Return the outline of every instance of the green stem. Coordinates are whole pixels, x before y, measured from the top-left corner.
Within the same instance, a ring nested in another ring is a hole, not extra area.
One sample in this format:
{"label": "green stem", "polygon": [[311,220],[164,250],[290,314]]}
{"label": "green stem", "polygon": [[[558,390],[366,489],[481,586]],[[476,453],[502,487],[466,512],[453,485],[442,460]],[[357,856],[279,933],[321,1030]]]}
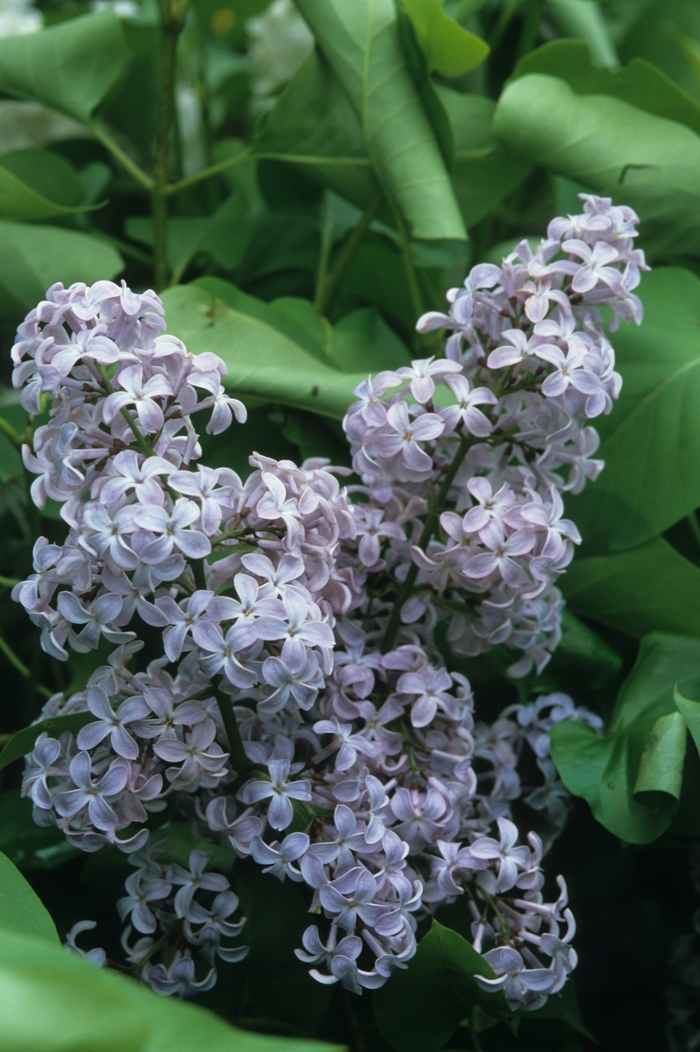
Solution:
{"label": "green stem", "polygon": [[193,573],[195,584],[197,590],[206,590],[207,585],[204,564],[204,559],[193,559],[190,563]]}
{"label": "green stem", "polygon": [[90,124],[90,129],[95,137],[112,155],[117,162],[143,187],[151,193],[153,186],[153,179],[137,164],[128,155],[100,125],[95,122]]}
{"label": "green stem", "polygon": [[412,254],[411,240],[407,226],[397,206],[391,201],[392,209],[398,233],[412,308],[416,319],[425,313],[425,306]]}
{"label": "green stem", "polygon": [[217,701],[229,744],[231,761],[236,772],[240,775],[252,766],[246,754],[231,699],[217,691]]}
{"label": "green stem", "polygon": [[316,166],[368,167],[371,162],[365,158],[332,158],[314,155],[298,155],[281,152],[256,152],[251,146],[249,150],[211,165],[194,174],[167,186],[165,191],[169,195],[176,194],[242,163],[252,160],[278,160],[293,164],[298,164],[308,166]]}
{"label": "green stem", "polygon": [[476,1028],[475,1019],[475,1012],[473,1008],[468,1017],[469,1021],[469,1026],[470,1036],[473,1048],[472,1047],[472,1052],[483,1052],[483,1047],[480,1042]]}
{"label": "green stem", "polygon": [[11,588],[18,584],[23,582],[19,579],[11,578],[0,575],[0,587]]}
{"label": "green stem", "polygon": [[383,192],[379,189],[374,194],[357,224],[346,241],[331,271],[317,289],[314,305],[319,314],[323,314],[330,299],[341,277],[355,252],[359,246],[383,198]]}
{"label": "green stem", "polygon": [[5,418],[0,415],[0,432],[17,448],[21,450],[22,446],[24,443],[24,438]]}
{"label": "green stem", "polygon": [[[4,638],[0,635],[0,650],[8,660],[24,679],[30,680],[32,675],[30,670],[14,652]],[[40,685],[36,685],[35,689],[44,697],[51,697],[52,693],[49,689]]]}
{"label": "green stem", "polygon": [[168,240],[168,171],[175,110],[174,104],[178,41],[183,27],[186,2],[180,5],[177,0],[161,0],[160,7],[161,22],[160,29],[160,81],[152,200],[154,263],[154,281],[156,291],[161,291],[169,285],[169,269],[167,256]]}
{"label": "green stem", "polygon": [[[439,490],[429,509],[417,546],[424,552],[438,525],[440,513],[443,509],[453,482],[471,444],[472,440],[470,435],[462,435],[459,445]],[[418,566],[413,562],[397,595],[382,645],[382,653],[386,653],[393,648],[400,625],[400,610],[413,591],[418,574]]]}

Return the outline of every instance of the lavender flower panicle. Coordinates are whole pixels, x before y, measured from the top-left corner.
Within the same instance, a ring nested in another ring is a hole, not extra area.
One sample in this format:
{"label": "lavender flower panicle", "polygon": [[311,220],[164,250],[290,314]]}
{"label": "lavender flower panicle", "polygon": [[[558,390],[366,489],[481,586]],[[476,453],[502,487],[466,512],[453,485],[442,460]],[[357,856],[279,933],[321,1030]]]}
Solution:
{"label": "lavender flower panicle", "polygon": [[[344,420],[360,484],[343,488],[326,460],[276,461],[255,453],[245,482],[230,470],[197,466],[201,451],[192,416],[207,411],[207,430],[218,433],[246,413],[223,389],[224,364],[213,354],[192,355],[164,329],[162,304],[152,291],[138,295],[111,283],[54,287],[19,328],[12,356],[24,407],[35,414],[51,395],[50,419],[24,453],[36,504],[57,499],[69,531],[63,546],[37,540],[34,574],[13,591],[40,630],[42,647],[56,658],[96,648],[102,637],[115,646],[106,665],[95,670],[83,692],[49,699],[43,715],[88,711],[94,718],[77,734],[40,735],[27,761],[23,787],[39,824],[56,824],[73,845],[92,852],[109,843],[128,853],[135,868],[119,904],[127,959],[160,994],[192,995],[216,982],[216,959],[240,960],[247,948],[233,943],[245,926],[227,876],[209,870],[210,853],[196,849],[187,870],[158,860],[163,841],[144,825],[175,793],[199,840],[252,856],[269,875],[305,886],[315,918],[296,953],[320,983],[340,983],[356,993],[380,986],[415,954],[416,919],[467,893],[474,945],[492,965],[496,978],[480,980],[486,989],[502,989],[512,1009],[535,1009],[563,986],[577,959],[571,944],[575,927],[562,877],[556,902],[544,902],[541,859],[566,821],[569,801],[549,755],[549,728],[562,718],[601,722],[560,693],[508,708],[492,726],[476,721],[470,682],[446,667],[432,635],[437,622],[449,616],[448,640],[456,653],[475,655],[499,644],[517,653],[511,676],[542,669],[557,643],[562,599],[555,585],[580,540],[576,525],[563,517],[562,491],[578,491],[601,470],[592,418],[610,410],[621,384],[598,310],[608,305],[615,319],[641,321],[641,305],[632,292],[646,263],[634,245],[636,215],[603,199],[583,194],[584,214],[554,220],[535,253],[523,241],[500,267],[482,263],[448,296],[450,312],[422,317],[419,331],[448,327],[447,353],[366,380]],[[141,621],[162,631],[163,654],[134,673]],[[510,808],[521,797],[538,816],[538,829],[522,842]],[[543,782],[523,785],[518,765],[525,754],[533,755]],[[156,957],[169,946],[168,967]]]}

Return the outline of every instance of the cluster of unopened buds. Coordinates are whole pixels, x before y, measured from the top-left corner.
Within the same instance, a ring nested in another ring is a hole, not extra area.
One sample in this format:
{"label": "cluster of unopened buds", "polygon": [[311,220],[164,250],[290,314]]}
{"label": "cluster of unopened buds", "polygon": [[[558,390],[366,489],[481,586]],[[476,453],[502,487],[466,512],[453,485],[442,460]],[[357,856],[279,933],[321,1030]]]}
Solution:
{"label": "cluster of unopened buds", "polygon": [[[561,598],[554,584],[580,539],[574,524],[562,518],[562,490],[578,491],[602,466],[591,458],[599,439],[587,420],[609,410],[621,384],[597,308],[608,305],[616,318],[641,320],[633,291],[645,262],[634,245],[636,215],[601,198],[584,197],[584,214],[556,220],[534,255],[524,242],[499,267],[480,264],[450,296],[450,314],[422,317],[418,329],[451,328],[445,353],[363,382],[345,420],[359,482],[342,488],[342,471],[317,458],[299,466],[253,454],[245,482],[229,469],[204,468],[192,414],[207,412],[210,433],[245,419],[245,409],[221,386],[225,367],[213,354],[191,355],[165,328],[159,298],[110,284],[54,286],[21,326],[13,351],[16,383],[31,414],[51,395],[50,417],[24,455],[37,505],[58,500],[69,532],[63,545],[36,542],[35,573],[14,592],[40,630],[43,648],[57,658],[96,648],[103,637],[115,648],[81,693],[51,698],[42,717],[83,714],[83,728],[38,738],[23,779],[38,823],[58,825],[72,844],[89,852],[110,844],[130,854],[134,869],[119,907],[128,961],[160,993],[192,994],[216,981],[215,960],[240,960],[246,947],[229,944],[245,928],[229,878],[208,868],[211,853],[197,848],[187,870],[167,860],[168,822],[183,814],[198,840],[251,857],[272,877],[301,884],[314,920],[300,938],[299,955],[320,983],[341,982],[353,992],[380,986],[415,954],[417,921],[463,895],[471,912],[473,941],[496,975],[478,980],[488,989],[503,989],[510,1007],[535,1009],[562,987],[576,960],[564,881],[556,901],[544,901],[541,857],[566,820],[568,799],[549,757],[549,727],[560,719],[598,720],[559,694],[507,709],[492,726],[477,721],[469,681],[449,668],[436,640],[435,626],[448,619],[447,640],[456,653],[475,655],[499,643],[517,653],[512,676],[542,669],[558,639]],[[541,833],[520,839],[510,808],[523,797]],[[143,622],[163,646],[146,664],[141,659]],[[525,756],[543,780],[526,785],[518,765]]]}

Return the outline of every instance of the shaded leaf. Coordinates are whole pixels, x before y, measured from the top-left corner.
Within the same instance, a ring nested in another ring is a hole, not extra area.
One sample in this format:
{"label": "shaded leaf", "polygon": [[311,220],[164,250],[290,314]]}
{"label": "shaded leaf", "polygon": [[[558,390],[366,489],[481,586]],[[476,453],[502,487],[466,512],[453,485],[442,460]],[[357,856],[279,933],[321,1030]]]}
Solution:
{"label": "shaded leaf", "polygon": [[496,137],[531,163],[580,182],[636,209],[642,220],[644,247],[664,256],[694,255],[700,252],[700,136],[686,126],[642,110],[619,99],[604,95],[578,95],[563,79],[532,73],[508,84],[497,106],[493,128]]}
{"label": "shaded leaf", "polygon": [[79,206],[84,194],[80,179],[70,164],[58,155],[45,151],[29,150],[3,155],[0,159],[0,218],[23,220],[41,219],[72,214],[84,210]]}
{"label": "shaded leaf", "polygon": [[658,837],[668,826],[677,808],[680,793],[686,734],[674,702],[674,686],[682,681],[700,682],[700,639],[654,633],[643,638],[636,664],[620,690],[607,733],[601,738],[589,725],[576,721],[563,721],[550,731],[552,758],[566,787],[575,795],[585,797],[598,821],[617,836],[632,843],[646,843]]}
{"label": "shaded leaf", "polygon": [[495,974],[483,957],[458,933],[434,920],[429,932],[420,940],[417,951],[405,970],[395,972],[390,981],[374,994],[373,1001],[376,1021],[380,1032],[398,1052],[438,1052],[451,1037],[460,1022],[477,1003],[490,1015],[507,1019],[511,1017],[502,992],[486,993],[473,978],[478,974],[492,979]]}
{"label": "shaded leaf", "polygon": [[33,34],[0,40],[0,90],[10,95],[36,101],[87,123],[95,109],[129,65],[129,55],[119,20],[112,10],[104,10],[72,19]]}
{"label": "shaded leaf", "polygon": [[438,144],[412,81],[400,44],[396,10],[391,0],[358,0],[350,5],[343,0],[297,0],[297,5],[313,31],[319,46],[342,86],[355,113],[361,122],[365,146],[380,182],[389,198],[395,200],[414,237],[427,240],[445,238],[463,239],[466,235]]}
{"label": "shaded leaf", "polygon": [[689,271],[678,268],[662,268],[645,275],[640,290],[645,310],[643,326],[623,326],[613,337],[618,368],[624,380],[620,398],[610,416],[595,421],[603,439],[599,452],[606,465],[597,483],[567,502],[570,513],[582,530],[585,540],[598,551],[627,549],[651,539],[700,506],[700,418],[696,408],[700,400],[700,279]]}
{"label": "shaded leaf", "polygon": [[618,553],[575,560],[561,580],[562,591],[574,612],[639,638],[652,631],[660,631],[700,635],[700,569],[681,555],[661,537],[637,548]]}
{"label": "shaded leaf", "polygon": [[4,853],[0,852],[0,929],[3,933],[9,931],[48,940],[60,946],[60,940],[54,923],[50,915],[34,891],[16,867]]}
{"label": "shaded leaf", "polygon": [[182,339],[193,353],[208,350],[218,354],[227,365],[228,374],[225,380],[227,387],[241,397],[248,395],[341,419],[354,397],[352,391],[365,377],[365,373],[345,373],[324,364],[266,320],[232,307],[193,284],[168,289],[163,297],[170,332]]}
{"label": "shaded leaf", "polygon": [[402,0],[402,6],[413,25],[418,43],[425,54],[430,68],[449,78],[460,77],[479,65],[489,55],[489,47],[481,38],[465,29],[457,22],[446,15],[443,9],[443,0]]}
{"label": "shaded leaf", "polygon": [[674,700],[678,711],[682,716],[692,737],[698,751],[700,754],[700,703],[685,697],[677,687],[674,690]]}
{"label": "shaded leaf", "polygon": [[0,220],[0,287],[24,310],[28,310],[44,297],[47,289],[58,280],[67,286],[76,281],[83,281],[89,284],[98,280],[114,278],[123,268],[121,256],[112,246],[92,235],[51,226],[23,224]]}
{"label": "shaded leaf", "polygon": [[32,751],[37,737],[44,732],[56,738],[64,731],[76,733],[84,726],[96,718],[89,711],[50,717],[21,730],[12,737],[0,754],[0,770]]}
{"label": "shaded leaf", "polygon": [[373,172],[360,121],[332,68],[318,51],[314,49],[302,63],[270,112],[257,125],[253,149],[258,156],[275,158],[300,165],[306,173],[361,208],[365,208],[377,189],[377,182]]}
{"label": "shaded leaf", "polygon": [[19,795],[18,790],[0,793],[0,850],[23,872],[53,869],[79,854],[66,840],[64,833],[55,826],[42,827],[35,824],[32,815],[32,803],[30,799]]}
{"label": "shaded leaf", "polygon": [[469,228],[490,213],[504,197],[513,191],[532,169],[531,164],[516,153],[508,150],[495,139],[491,130],[496,103],[484,96],[459,92],[442,85],[436,85],[436,92],[449,118],[454,142],[454,159],[450,174],[465,226]]}
{"label": "shaded leaf", "polygon": [[293,1040],[256,1034],[232,1027],[210,1013],[172,998],[163,998],[129,979],[95,966],[38,938],[0,932],[0,1047],[19,1051],[52,1052],[69,1049],[97,1052],[329,1052],[334,1046],[309,1040]]}

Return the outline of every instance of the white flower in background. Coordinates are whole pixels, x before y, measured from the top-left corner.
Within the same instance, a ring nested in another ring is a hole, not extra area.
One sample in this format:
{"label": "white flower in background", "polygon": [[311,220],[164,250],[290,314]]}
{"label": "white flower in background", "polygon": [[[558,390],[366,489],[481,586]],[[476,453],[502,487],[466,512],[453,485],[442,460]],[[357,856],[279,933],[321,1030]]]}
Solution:
{"label": "white flower in background", "polygon": [[38,31],[42,26],[42,14],[34,8],[30,0],[0,0],[0,38],[29,34]]}
{"label": "white flower in background", "polygon": [[274,97],[289,80],[313,46],[313,35],[300,15],[291,0],[275,0],[262,15],[249,19],[246,26],[250,40],[249,57],[252,71],[251,88],[253,96],[251,105],[254,112],[260,114],[270,109],[274,103]]}
{"label": "white flower in background", "polygon": [[93,11],[112,10],[120,18],[136,18],[139,12],[139,5],[133,0],[93,0],[92,7]]}

